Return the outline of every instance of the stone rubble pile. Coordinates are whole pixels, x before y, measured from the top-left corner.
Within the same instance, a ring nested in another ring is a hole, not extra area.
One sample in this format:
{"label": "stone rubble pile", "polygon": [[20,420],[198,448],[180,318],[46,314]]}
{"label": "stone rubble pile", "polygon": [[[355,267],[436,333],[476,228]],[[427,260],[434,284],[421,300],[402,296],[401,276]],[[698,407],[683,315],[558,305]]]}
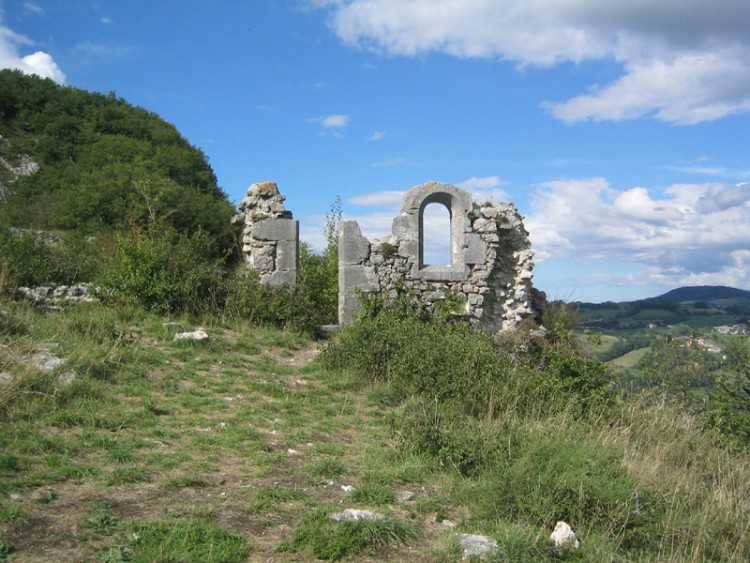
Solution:
{"label": "stone rubble pile", "polygon": [[97,301],[96,295],[96,288],[90,283],[78,283],[80,284],[66,285],[49,284],[33,287],[19,287],[16,293],[38,305],[54,309],[61,304],[74,304],[84,302],[92,302]]}

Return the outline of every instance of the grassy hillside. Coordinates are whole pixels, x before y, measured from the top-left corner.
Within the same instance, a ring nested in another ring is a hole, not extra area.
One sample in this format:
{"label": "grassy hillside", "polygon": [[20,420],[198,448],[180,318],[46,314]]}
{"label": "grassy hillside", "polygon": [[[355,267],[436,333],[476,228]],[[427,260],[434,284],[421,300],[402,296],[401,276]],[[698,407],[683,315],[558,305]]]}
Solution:
{"label": "grassy hillside", "polygon": [[[458,533],[483,534],[499,543],[492,560],[532,561],[675,560],[747,560],[750,555],[748,522],[750,474],[747,454],[720,448],[679,405],[645,394],[623,403],[613,391],[606,370],[577,351],[564,330],[542,337],[518,333],[497,341],[438,320],[426,323],[404,308],[377,313],[323,345],[300,335],[239,322],[203,319],[208,341],[174,341],[175,333],[197,328],[188,318],[161,318],[135,307],[80,305],[49,316],[24,303],[1,299],[0,310],[0,555],[23,561],[306,561],[320,558],[365,561],[459,561]],[[555,548],[548,538],[558,520],[566,520],[581,538],[581,550]],[[369,509],[385,516],[374,523],[336,523],[329,516],[346,508]],[[44,356],[52,369],[33,367]]]}

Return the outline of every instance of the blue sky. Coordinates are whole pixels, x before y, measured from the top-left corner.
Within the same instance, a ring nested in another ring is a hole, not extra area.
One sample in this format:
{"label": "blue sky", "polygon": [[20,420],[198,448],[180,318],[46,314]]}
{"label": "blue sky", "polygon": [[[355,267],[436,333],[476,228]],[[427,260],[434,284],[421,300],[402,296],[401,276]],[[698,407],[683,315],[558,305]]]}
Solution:
{"label": "blue sky", "polygon": [[433,179],[470,189],[478,200],[513,201],[524,216],[536,255],[535,285],[553,298],[590,301],[627,300],[653,296],[682,285],[719,284],[750,289],[750,142],[750,3],[745,0],[393,0],[146,0],[0,0],[0,67],[21,68],[79,88],[117,95],[164,117],[207,155],[224,191],[237,203],[252,182],[275,180],[301,225],[302,238],[320,247],[324,214],[340,195],[345,217],[356,219],[370,239],[387,235],[404,191]]}

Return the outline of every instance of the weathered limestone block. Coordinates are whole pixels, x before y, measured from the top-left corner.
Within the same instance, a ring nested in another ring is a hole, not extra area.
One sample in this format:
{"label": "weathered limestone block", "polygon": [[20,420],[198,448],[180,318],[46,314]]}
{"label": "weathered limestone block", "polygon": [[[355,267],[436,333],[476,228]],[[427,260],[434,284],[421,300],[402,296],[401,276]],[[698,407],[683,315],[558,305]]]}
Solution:
{"label": "weathered limestone block", "polygon": [[339,264],[360,264],[366,261],[370,256],[370,243],[362,234],[360,229],[356,221],[341,221],[339,229]]}
{"label": "weathered limestone block", "polygon": [[297,239],[298,235],[298,222],[292,219],[274,218],[271,218],[253,223],[251,233],[252,238],[256,240],[271,241],[293,241]]}
{"label": "weathered limestone block", "polygon": [[378,293],[381,289],[378,278],[375,273],[374,267],[370,265],[344,264],[339,261],[339,324],[346,324],[353,319],[360,305],[359,293]]}

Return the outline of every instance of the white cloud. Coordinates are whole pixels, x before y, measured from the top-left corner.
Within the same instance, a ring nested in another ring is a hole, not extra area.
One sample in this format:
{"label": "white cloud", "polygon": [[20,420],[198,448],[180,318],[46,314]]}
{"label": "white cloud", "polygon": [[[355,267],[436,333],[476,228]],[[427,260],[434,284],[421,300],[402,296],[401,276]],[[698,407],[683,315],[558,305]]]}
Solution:
{"label": "white cloud", "polygon": [[372,207],[400,208],[401,202],[406,192],[391,190],[370,193],[351,197],[346,202],[353,205]]}
{"label": "white cloud", "polygon": [[473,177],[457,184],[464,189],[470,190],[473,189],[484,189],[495,188],[503,184],[499,177],[495,175],[496,176],[482,177],[483,178]]}
{"label": "white cloud", "polygon": [[489,201],[498,202],[508,200],[508,195],[506,191],[498,188],[506,183],[501,180],[500,177],[496,176],[480,177],[473,177],[458,184],[458,186],[470,192],[475,200],[482,202]]}
{"label": "white cloud", "polygon": [[533,212],[525,219],[539,263],[551,259],[583,259],[640,265],[644,269],[639,276],[640,283],[650,282],[666,287],[700,283],[731,285],[741,287],[750,287],[750,273],[747,269],[750,241],[750,184],[687,184],[670,186],[659,199],[642,186],[623,191],[613,190],[603,178],[554,182],[540,186],[532,202]]}
{"label": "white cloud", "polygon": [[24,2],[23,7],[26,11],[31,12],[36,14],[40,14],[45,13],[43,9],[37,5],[31,2]]}
{"label": "white cloud", "polygon": [[368,141],[379,141],[384,139],[386,135],[385,131],[376,131],[369,137]]}
{"label": "white cloud", "polygon": [[105,25],[110,25],[114,22],[113,21],[110,17],[104,16],[100,19],[100,22]]}
{"label": "white cloud", "polygon": [[0,68],[7,69],[16,69],[27,74],[34,74],[45,78],[49,78],[61,84],[65,82],[65,75],[47,52],[38,51],[22,57],[18,53],[17,46],[34,46],[34,41],[7,28],[0,26]]}
{"label": "white cloud", "polygon": [[343,114],[331,114],[333,115],[322,116],[309,119],[307,122],[316,123],[325,128],[332,129],[342,129],[347,127],[350,121],[350,117]]}
{"label": "white cloud", "polygon": [[618,120],[649,116],[675,124],[692,124],[750,110],[750,3],[745,0],[622,0],[617,3],[594,0],[382,0],[344,0],[318,3],[331,11],[330,26],[345,44],[388,54],[411,56],[440,51],[458,57],[489,57],[513,62],[521,66],[550,66],[564,62],[580,63],[591,60],[610,60],[622,65],[623,75],[609,84],[562,102],[549,102],[544,105],[558,118],[570,123],[588,120]]}

